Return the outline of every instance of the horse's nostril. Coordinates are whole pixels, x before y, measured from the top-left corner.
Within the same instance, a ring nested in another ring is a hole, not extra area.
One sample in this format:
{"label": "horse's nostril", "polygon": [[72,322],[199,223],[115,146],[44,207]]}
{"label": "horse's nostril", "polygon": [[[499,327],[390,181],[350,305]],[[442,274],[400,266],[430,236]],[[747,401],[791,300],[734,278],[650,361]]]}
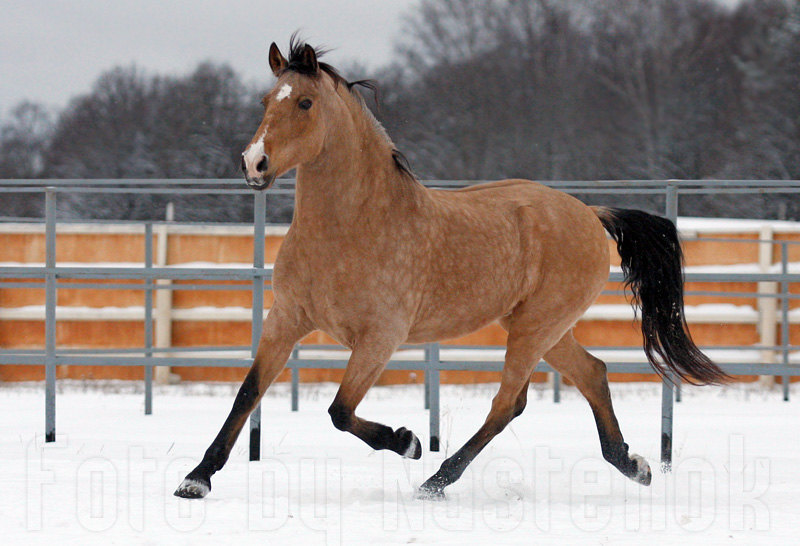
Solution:
{"label": "horse's nostril", "polygon": [[266,171],[268,167],[268,160],[266,156],[263,156],[262,158],[256,166],[257,172],[262,173]]}
{"label": "horse's nostril", "polygon": [[241,169],[245,174],[247,170],[247,168],[246,161],[243,154],[241,161]]}

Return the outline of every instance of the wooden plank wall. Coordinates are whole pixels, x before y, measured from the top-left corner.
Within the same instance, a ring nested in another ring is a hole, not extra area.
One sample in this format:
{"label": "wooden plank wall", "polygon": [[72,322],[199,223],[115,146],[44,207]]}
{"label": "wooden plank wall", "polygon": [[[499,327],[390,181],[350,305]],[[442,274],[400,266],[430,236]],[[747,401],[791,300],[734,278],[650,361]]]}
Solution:
{"label": "wooden plank wall", "polygon": [[[144,293],[133,284],[131,289],[58,289],[58,310],[81,309],[84,315],[92,315],[92,310],[111,307],[120,308],[119,315],[107,308],[102,319],[58,319],[57,341],[59,348],[143,347],[143,322],[132,318],[129,308],[144,306]],[[129,226],[59,226],[57,241],[57,260],[58,264],[144,263],[143,229]],[[167,264],[250,264],[253,253],[251,230],[247,228],[190,228],[172,227],[168,239]],[[0,289],[0,346],[4,348],[42,348],[44,344],[43,310],[39,319],[35,306],[44,306],[44,289]],[[758,228],[747,232],[697,234],[720,239],[737,239],[751,243],[740,244],[724,241],[686,242],[685,251],[688,266],[731,266],[758,263]],[[200,320],[175,318],[172,323],[172,347],[250,345],[250,320]],[[44,260],[44,232],[35,226],[3,225],[0,229],[0,263],[42,264]],[[575,328],[576,337],[586,346],[641,346],[639,328],[629,320],[582,320]],[[690,325],[697,344],[722,345],[738,344],[755,345],[760,340],[757,322],[743,323],[728,322],[723,318]],[[173,311],[196,310],[200,307],[250,309],[251,291],[177,290],[173,298]],[[143,379],[143,370],[139,367],[60,366],[58,378]],[[247,370],[224,368],[177,368],[172,371],[186,381],[240,381]],[[451,344],[504,346],[506,333],[495,323],[466,337],[445,342]],[[0,366],[0,381],[43,380],[43,366]],[[687,296],[686,304],[691,306],[725,303],[757,309],[757,298]],[[453,383],[469,383],[499,380],[494,372],[442,372],[441,381]],[[687,290],[756,292],[756,283],[688,283]],[[381,377],[380,383],[420,383],[423,379],[419,373],[390,370]],[[302,370],[302,381],[339,381],[342,372],[334,370]],[[266,243],[266,262],[273,263],[281,243],[284,229],[271,230]],[[604,294],[598,304],[627,305],[623,297]],[[313,333],[304,343],[335,343],[322,333]],[[612,380],[650,380],[654,377],[615,373]],[[775,238],[799,241],[800,235],[793,230],[789,233],[775,232]],[[800,262],[800,244],[790,247],[789,262]],[[795,340],[800,333],[800,324],[795,324],[791,333]],[[265,294],[266,307],[272,303],[271,291]],[[780,250],[776,244],[772,254],[779,262]],[[543,381],[546,374],[536,374],[534,381]],[[287,380],[289,373],[285,372],[278,380]],[[792,308],[796,308],[800,303],[793,301]],[[612,245],[612,256],[618,261]]]}

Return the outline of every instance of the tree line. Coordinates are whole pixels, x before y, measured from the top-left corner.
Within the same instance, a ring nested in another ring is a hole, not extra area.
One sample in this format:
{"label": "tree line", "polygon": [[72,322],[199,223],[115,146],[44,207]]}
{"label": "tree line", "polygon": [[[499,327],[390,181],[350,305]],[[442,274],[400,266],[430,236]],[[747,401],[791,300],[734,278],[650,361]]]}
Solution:
{"label": "tree line", "polygon": [[[478,180],[519,177],[541,180],[642,179],[800,179],[800,4],[794,0],[745,0],[732,9],[711,0],[422,0],[407,16],[393,63],[370,74],[354,73],[348,76],[378,80],[381,97],[375,111],[420,178]],[[150,76],[135,68],[114,68],[100,77],[89,94],[75,99],[53,118],[38,105],[21,104],[0,127],[0,178],[37,177],[90,178],[238,177],[238,157],[260,120],[260,90],[249,88],[229,66],[205,63],[185,77]],[[800,207],[792,197],[738,198],[713,196],[684,203],[680,213],[764,217],[800,217]],[[167,198],[83,197],[64,203],[65,215],[135,218],[157,216]],[[250,199],[207,199],[199,205],[176,207],[184,219],[248,220]],[[276,199],[270,207],[273,220],[287,221],[292,203]],[[13,213],[5,202],[3,215],[34,214],[21,205]],[[638,204],[658,209],[658,204],[640,197]]]}

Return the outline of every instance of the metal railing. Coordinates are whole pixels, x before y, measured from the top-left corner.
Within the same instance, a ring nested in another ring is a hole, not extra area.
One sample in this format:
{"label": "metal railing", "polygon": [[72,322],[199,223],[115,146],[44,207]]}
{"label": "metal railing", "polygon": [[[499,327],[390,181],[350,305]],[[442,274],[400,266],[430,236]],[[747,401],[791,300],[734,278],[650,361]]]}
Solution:
{"label": "metal railing", "polygon": [[[43,194],[45,201],[45,267],[16,266],[0,268],[0,279],[16,279],[0,282],[0,288],[45,288],[45,345],[43,350],[0,350],[0,364],[45,365],[45,441],[54,441],[56,432],[56,365],[144,366],[145,413],[152,413],[152,383],[154,366],[249,367],[255,354],[262,325],[265,282],[271,280],[272,270],[265,265],[266,201],[267,194],[292,194],[293,189],[284,185],[265,192],[257,192],[244,188],[240,180],[0,180],[0,195],[10,193]],[[57,266],[56,259],[57,196],[61,193],[107,193],[199,195],[222,194],[252,194],[254,250],[252,268],[224,268],[206,269],[153,266],[153,222],[144,222],[145,256],[143,267],[77,267]],[[155,290],[194,289],[199,285],[155,284],[156,279],[207,281],[248,281],[251,285],[203,284],[202,289],[252,290],[252,331],[249,358],[218,357],[214,352],[246,349],[242,347],[204,347],[158,349],[153,346],[153,294]],[[136,280],[144,283],[71,283],[63,286],[71,288],[117,289],[142,289],[145,295],[143,348],[139,349],[59,349],[56,344],[57,292],[61,280]],[[790,353],[798,347],[791,345],[789,301],[800,297],[790,292],[790,284],[800,282],[800,275],[789,271],[789,246],[799,243],[775,241],[781,250],[780,272],[744,273],[686,273],[687,282],[722,282],[777,283],[779,290],[773,293],[694,291],[686,294],[778,299],[781,303],[780,317],[781,335],[780,344],[756,347],[780,353],[780,362],[764,363],[751,359],[720,365],[729,375],[773,375],[782,377],[784,399],[788,400],[789,377],[800,375],[800,366],[790,363]],[[677,221],[679,195],[800,193],[800,181],[615,181],[549,182],[550,186],[572,193],[587,194],[647,194],[664,196],[666,217]],[[415,359],[392,359],[386,369],[423,371],[425,379],[425,407],[430,410],[430,449],[439,450],[439,372],[445,370],[499,371],[503,365],[501,359],[466,360],[449,359],[438,343],[424,345],[424,357]],[[287,364],[291,372],[291,410],[298,410],[299,369],[345,368],[348,353],[342,351],[340,358],[312,358],[304,355],[309,346],[296,346]],[[673,403],[680,394],[679,383],[663,380],[662,385],[661,445],[662,464],[670,466],[672,454]],[[606,360],[609,373],[654,373],[643,357],[639,362]],[[257,460],[260,455],[260,406],[250,418],[250,460]],[[554,372],[554,402],[560,397],[560,376],[542,361],[536,371]],[[467,185],[460,181],[434,181],[426,184],[433,187],[452,188]],[[621,273],[611,273],[610,282],[622,282]],[[179,356],[187,349],[205,356]],[[725,349],[754,349],[750,346],[730,346]],[[638,348],[615,348],[635,353]]]}

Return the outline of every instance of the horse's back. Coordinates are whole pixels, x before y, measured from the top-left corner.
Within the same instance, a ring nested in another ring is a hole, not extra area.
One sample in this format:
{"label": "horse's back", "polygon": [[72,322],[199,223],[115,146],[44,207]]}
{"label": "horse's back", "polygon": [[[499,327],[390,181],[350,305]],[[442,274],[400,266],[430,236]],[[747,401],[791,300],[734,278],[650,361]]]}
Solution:
{"label": "horse's back", "polygon": [[[559,285],[588,286],[606,278],[609,264],[608,247],[605,231],[594,211],[580,200],[564,192],[533,181],[521,179],[509,179],[464,188],[463,193],[481,207],[496,210],[500,214],[513,215],[522,238],[528,240],[527,248],[540,254],[541,270],[539,274],[556,281]],[[581,290],[572,290],[576,296]],[[555,287],[544,287],[555,291]]]}
{"label": "horse's back", "polygon": [[[549,240],[556,244],[562,244],[557,239],[564,237],[571,239],[577,234],[585,238],[604,238],[604,231],[595,213],[581,201],[571,195],[531,180],[519,179],[508,179],[494,182],[479,184],[455,190],[433,190],[434,199],[442,205],[441,211],[447,216],[456,216],[462,213],[465,217],[481,221],[484,229],[490,229],[495,222],[506,223],[512,218],[520,229],[528,229],[531,235]],[[533,216],[521,212],[525,207],[534,212]]]}
{"label": "horse's back", "polygon": [[508,313],[523,301],[534,300],[557,316],[570,307],[568,320],[576,319],[596,296],[608,271],[608,249],[603,229],[595,214],[580,201],[564,193],[534,182],[525,180],[504,180],[456,190],[441,190],[431,192],[437,205],[429,221],[437,227],[431,234],[427,259],[418,261],[427,265],[427,288],[416,329],[421,331],[455,328],[447,334],[463,334]]}
{"label": "horse's back", "polygon": [[511,188],[526,188],[539,190],[542,189],[549,189],[548,187],[540,183],[531,180],[523,179],[507,179],[503,180],[477,184],[453,190],[458,193],[472,193],[506,189]]}
{"label": "horse's back", "polygon": [[435,190],[438,199],[458,203],[468,207],[470,204],[481,205],[491,204],[497,210],[514,210],[520,206],[534,206],[544,211],[548,207],[556,206],[560,209],[568,209],[572,214],[583,215],[590,211],[583,203],[566,193],[531,180],[521,179],[507,179],[497,181],[478,184],[454,190]]}

